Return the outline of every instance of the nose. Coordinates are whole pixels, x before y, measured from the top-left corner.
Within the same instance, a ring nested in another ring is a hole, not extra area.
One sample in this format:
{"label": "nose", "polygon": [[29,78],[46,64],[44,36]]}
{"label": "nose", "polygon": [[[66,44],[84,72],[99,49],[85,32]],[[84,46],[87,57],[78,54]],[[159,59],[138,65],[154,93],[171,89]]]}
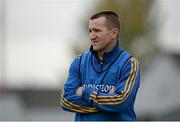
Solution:
{"label": "nose", "polygon": [[92,32],[90,34],[90,40],[95,40],[97,36]]}

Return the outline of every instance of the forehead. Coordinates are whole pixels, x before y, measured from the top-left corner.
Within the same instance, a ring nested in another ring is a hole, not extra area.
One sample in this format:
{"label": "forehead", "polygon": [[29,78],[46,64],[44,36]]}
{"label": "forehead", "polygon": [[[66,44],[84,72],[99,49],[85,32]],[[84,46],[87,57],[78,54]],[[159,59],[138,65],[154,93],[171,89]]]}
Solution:
{"label": "forehead", "polygon": [[104,17],[98,17],[100,18],[96,18],[92,20],[89,20],[89,26],[93,26],[98,27],[105,26],[105,24],[106,18]]}

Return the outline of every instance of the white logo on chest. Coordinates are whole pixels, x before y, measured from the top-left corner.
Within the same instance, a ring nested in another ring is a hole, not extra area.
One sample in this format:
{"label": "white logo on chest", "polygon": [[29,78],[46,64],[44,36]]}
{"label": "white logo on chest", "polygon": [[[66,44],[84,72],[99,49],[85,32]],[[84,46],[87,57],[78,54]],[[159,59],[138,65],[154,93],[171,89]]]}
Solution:
{"label": "white logo on chest", "polygon": [[97,84],[99,85],[91,84],[83,84],[83,87],[90,87],[98,91],[100,90],[101,92],[105,92],[106,93],[110,91],[112,89],[116,87],[112,85],[111,85]]}

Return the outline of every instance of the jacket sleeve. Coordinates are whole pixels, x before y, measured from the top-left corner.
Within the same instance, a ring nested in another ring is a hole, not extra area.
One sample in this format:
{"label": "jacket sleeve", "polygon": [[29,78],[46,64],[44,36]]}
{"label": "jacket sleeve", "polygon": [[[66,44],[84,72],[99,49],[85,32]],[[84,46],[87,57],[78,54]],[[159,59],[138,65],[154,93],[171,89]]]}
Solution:
{"label": "jacket sleeve", "polygon": [[67,80],[64,86],[64,92],[62,96],[61,97],[61,105],[64,110],[72,112],[87,113],[91,112],[95,112],[99,111],[94,107],[91,107],[89,102],[88,102],[80,97],[76,95],[76,91],[81,85],[82,87],[79,77],[79,71],[78,71],[79,69],[80,57],[76,57],[78,58],[75,58],[70,67],[69,71],[69,75]]}
{"label": "jacket sleeve", "polygon": [[139,85],[140,81],[140,70],[138,62],[135,58],[132,57],[125,65],[122,71],[122,73],[121,77],[117,83],[115,87],[115,89],[114,93],[102,93],[93,89],[89,87],[85,87],[83,91],[82,98],[84,98],[86,100],[99,110],[103,111],[114,112],[120,112],[124,110],[131,104],[134,102]]}

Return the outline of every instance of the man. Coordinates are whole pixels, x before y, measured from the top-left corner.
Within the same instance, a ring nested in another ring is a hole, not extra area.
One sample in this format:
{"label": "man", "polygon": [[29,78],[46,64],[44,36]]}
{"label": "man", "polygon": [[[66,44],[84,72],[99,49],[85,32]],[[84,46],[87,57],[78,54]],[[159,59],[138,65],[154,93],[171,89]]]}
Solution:
{"label": "man", "polygon": [[75,58],[70,67],[69,72],[69,76],[64,86],[64,93],[61,98],[61,105],[64,110],[72,112],[76,112],[75,121],[92,121],[94,120],[99,121],[103,121],[136,120],[136,116],[134,110],[134,104],[136,96],[137,91],[140,83],[140,70],[139,65],[137,60],[126,51],[119,47],[118,38],[120,31],[120,23],[117,14],[112,11],[103,11],[94,15],[90,18],[89,25],[89,29],[91,44],[90,50],[86,51],[82,55]]}

